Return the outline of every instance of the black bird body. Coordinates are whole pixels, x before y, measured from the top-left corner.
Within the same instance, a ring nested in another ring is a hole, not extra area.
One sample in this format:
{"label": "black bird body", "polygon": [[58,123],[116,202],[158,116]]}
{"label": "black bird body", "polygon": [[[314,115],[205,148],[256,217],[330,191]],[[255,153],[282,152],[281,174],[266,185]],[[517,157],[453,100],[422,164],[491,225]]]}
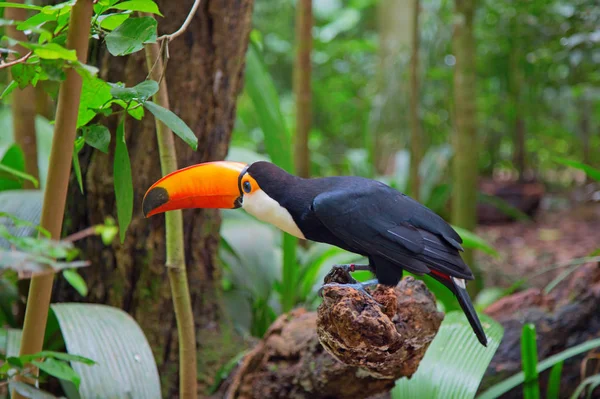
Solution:
{"label": "black bird body", "polygon": [[345,176],[304,179],[290,174],[272,163],[260,161],[248,165],[231,162],[218,162],[195,165],[173,173],[156,182],[148,191],[144,199],[143,210],[147,216],[175,209],[199,207],[235,208],[241,207],[254,216],[301,238],[333,245],[368,258],[370,267],[381,284],[394,286],[401,280],[404,270],[418,275],[427,274],[439,281],[455,294],[480,342],[486,346],[487,339],[466,290],[466,280],[473,280],[473,274],[460,256],[462,240],[449,224],[432,211],[404,194],[378,181],[359,177]]}
{"label": "black bird body", "polygon": [[460,256],[462,239],[440,216],[411,198],[379,181],[353,176],[342,176],[306,179],[289,174],[271,163],[257,162],[248,167],[248,173],[257,181],[264,192],[287,210],[306,239],[333,245],[368,258],[370,267],[381,284],[394,286],[402,279],[403,269],[418,275],[428,274],[443,284],[454,293],[481,343],[486,346],[487,339],[466,290],[464,280],[471,280],[475,277]]}

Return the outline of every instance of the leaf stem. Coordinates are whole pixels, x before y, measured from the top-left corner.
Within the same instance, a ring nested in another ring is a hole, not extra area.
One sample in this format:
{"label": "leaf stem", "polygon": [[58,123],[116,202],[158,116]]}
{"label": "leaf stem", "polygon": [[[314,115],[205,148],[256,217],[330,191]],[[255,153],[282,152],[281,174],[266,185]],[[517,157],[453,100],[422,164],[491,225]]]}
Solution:
{"label": "leaf stem", "polygon": [[[82,77],[73,69],[68,69],[66,73],[66,79],[62,82],[60,87],[55,127],[49,164],[49,168],[40,225],[49,231],[54,239],[60,239],[71,165],[71,156],[76,134],[76,128],[82,84]],[[54,275],[52,274],[32,277],[27,304],[20,351],[20,355],[39,353],[42,348],[49,307]],[[93,9],[92,0],[78,0],[72,9],[66,47],[75,50],[80,62],[85,62],[88,48],[88,40]],[[15,391],[12,399],[20,399],[24,397]]]}
{"label": "leaf stem", "polygon": [[[197,397],[197,369],[196,340],[194,319],[187,277],[183,236],[183,225],[182,212],[178,210],[165,213],[166,241],[166,265],[170,282],[174,308],[176,317],[179,342],[179,397],[184,399]],[[159,82],[159,91],[153,96],[153,100],[162,107],[169,109],[169,103],[166,79],[161,79],[164,73],[164,65],[160,57],[160,48],[157,43],[145,44],[146,61],[152,79]],[[165,175],[177,169],[177,160],[173,132],[159,119],[155,117],[156,130],[162,174]],[[193,9],[197,8],[197,3]]]}
{"label": "leaf stem", "polygon": [[171,34],[161,35],[156,42],[164,40],[170,41],[174,39],[184,33],[189,26],[202,0],[195,0],[195,1],[182,26],[176,31]]}

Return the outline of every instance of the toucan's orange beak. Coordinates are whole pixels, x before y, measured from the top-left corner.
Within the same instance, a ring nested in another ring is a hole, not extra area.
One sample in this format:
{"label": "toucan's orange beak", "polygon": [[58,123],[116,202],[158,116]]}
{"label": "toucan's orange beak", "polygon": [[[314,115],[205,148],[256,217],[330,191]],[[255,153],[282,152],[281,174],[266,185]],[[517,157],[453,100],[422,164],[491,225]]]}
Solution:
{"label": "toucan's orange beak", "polygon": [[219,161],[200,164],[181,169],[167,175],[152,185],[146,193],[143,200],[143,210],[145,217],[172,210],[191,208],[219,208],[232,209],[240,206],[241,193],[239,187],[239,176],[247,164],[236,162]]}

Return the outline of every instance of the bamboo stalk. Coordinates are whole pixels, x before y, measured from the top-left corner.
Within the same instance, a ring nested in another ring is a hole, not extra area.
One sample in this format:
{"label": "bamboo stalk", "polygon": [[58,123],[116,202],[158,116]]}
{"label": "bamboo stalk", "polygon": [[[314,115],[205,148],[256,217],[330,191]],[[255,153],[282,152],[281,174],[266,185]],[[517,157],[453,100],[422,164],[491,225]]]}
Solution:
{"label": "bamboo stalk", "polygon": [[419,79],[418,75],[419,69],[419,44],[420,46],[419,28],[420,0],[414,0],[412,13],[412,35],[410,69],[410,117],[411,131],[410,140],[411,144],[410,171],[410,194],[415,200],[419,201],[420,197],[420,187],[421,185],[419,173],[419,168],[422,158],[422,143],[420,122],[419,115]]}
{"label": "bamboo stalk", "polygon": [[[168,272],[176,318],[179,343],[179,398],[197,398],[197,375],[196,342],[194,316],[191,303],[186,268],[183,238],[183,223],[181,210],[165,212],[166,244],[166,265]],[[160,54],[160,46],[156,43],[145,45],[146,60],[151,79],[159,82],[159,90],[153,97],[154,102],[169,110],[169,103],[166,79],[164,75],[164,66]],[[159,119],[155,117],[156,129],[162,174],[165,175],[177,170],[177,159],[173,134],[171,130]]]}
{"label": "bamboo stalk", "polygon": [[[49,168],[40,225],[51,233],[52,238],[60,239],[71,165],[82,84],[82,77],[73,69],[67,69],[66,78],[61,84],[59,94],[56,120],[49,165]],[[38,353],[42,348],[50,301],[54,274],[46,274],[42,276],[32,277],[27,304],[22,339],[20,350],[20,355]],[[85,62],[87,56],[90,27],[93,8],[93,0],[78,0],[71,12],[66,47],[70,49],[75,49],[80,62]],[[23,397],[14,391],[13,398],[18,399]]]}
{"label": "bamboo stalk", "polygon": [[296,100],[296,123],[295,146],[295,165],[297,174],[302,177],[308,178],[310,174],[310,154],[308,145],[312,119],[311,76],[311,65],[312,31],[313,24],[312,11],[312,0],[298,0],[296,7],[296,32],[297,50],[294,71],[294,89]]}

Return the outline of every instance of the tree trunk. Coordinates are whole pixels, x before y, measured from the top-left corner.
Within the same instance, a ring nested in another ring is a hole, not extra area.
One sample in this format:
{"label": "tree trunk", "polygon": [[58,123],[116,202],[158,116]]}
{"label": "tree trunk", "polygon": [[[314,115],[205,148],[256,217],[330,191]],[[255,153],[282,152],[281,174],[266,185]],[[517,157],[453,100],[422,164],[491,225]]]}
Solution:
{"label": "tree trunk", "polygon": [[[456,59],[454,75],[455,129],[452,142],[454,150],[453,174],[452,213],[452,222],[460,227],[473,231],[477,224],[476,215],[478,173],[478,154],[475,99],[476,94],[475,85],[475,44],[473,28],[473,20],[476,0],[455,0],[455,9],[453,41],[453,49]],[[471,267],[473,272],[477,275],[473,262],[473,256],[472,251],[466,250],[463,258]],[[476,284],[469,284],[470,290],[476,291]]]}
{"label": "tree trunk", "polygon": [[407,144],[408,126],[408,113],[403,110],[407,110],[408,85],[404,84],[408,63],[408,55],[410,50],[412,29],[411,25],[413,0],[383,0],[378,5],[379,53],[379,61],[377,83],[377,94],[374,99],[370,119],[370,127],[373,133],[373,142],[374,141],[372,158],[376,172],[385,173],[390,166],[390,161],[398,150]]}
{"label": "tree trunk", "polygon": [[312,11],[312,0],[298,0],[296,6],[296,59],[294,69],[294,89],[296,101],[296,123],[295,146],[295,165],[297,174],[302,177],[308,178],[310,174],[309,135],[311,127],[312,116],[311,107],[311,65],[312,31],[313,24]]}
{"label": "tree trunk", "polygon": [[[115,242],[105,248],[97,238],[89,238],[80,244],[85,258],[90,260],[93,266],[82,271],[91,291],[87,298],[81,298],[61,279],[55,293],[55,301],[85,301],[103,303],[122,308],[131,314],[141,326],[152,346],[162,379],[163,397],[176,397],[178,367],[177,363],[178,347],[175,320],[165,266],[164,218],[158,217],[144,220],[141,208],[142,198],[149,186],[161,177],[154,122],[148,112],[141,122],[128,118],[125,131],[133,172],[134,194],[134,209],[133,218],[124,243]],[[188,30],[169,45],[170,60],[166,66],[171,110],[187,123],[199,138],[199,150],[195,152],[179,139],[175,138],[180,168],[197,163],[223,159],[227,152],[235,117],[236,99],[242,88],[246,52],[251,24],[252,0],[202,2]],[[219,240],[220,217],[216,210],[184,210],[185,255],[198,340],[198,375],[201,395],[205,394],[220,366],[240,351],[241,343],[223,312],[220,277],[216,256]],[[80,157],[86,195],[80,194],[76,184],[71,184],[69,211],[66,216],[66,231],[71,233],[94,224],[101,223],[109,216],[117,219],[112,176],[113,148],[109,156],[86,147]],[[144,80],[147,75],[143,51],[129,57],[104,57],[101,70],[107,81],[114,82],[121,81],[130,87]],[[161,21],[159,34],[174,32],[182,23],[194,2],[182,2],[158,1],[162,13],[170,17]],[[114,133],[117,119],[111,116],[106,122]]]}
{"label": "tree trunk", "polygon": [[523,181],[526,167],[525,132],[524,110],[523,97],[523,87],[524,79],[520,61],[520,51],[518,29],[518,23],[512,22],[514,38],[512,40],[512,50],[510,54],[509,92],[510,98],[510,127],[514,128],[513,137],[513,163],[516,169],[519,183]]}
{"label": "tree trunk", "polygon": [[414,0],[412,15],[412,38],[411,53],[410,76],[410,112],[411,134],[410,139],[411,143],[410,172],[410,193],[413,198],[418,201],[420,196],[420,183],[419,168],[422,157],[422,147],[421,132],[419,116],[419,80],[418,76],[419,70],[419,24],[420,4],[420,0]]}

